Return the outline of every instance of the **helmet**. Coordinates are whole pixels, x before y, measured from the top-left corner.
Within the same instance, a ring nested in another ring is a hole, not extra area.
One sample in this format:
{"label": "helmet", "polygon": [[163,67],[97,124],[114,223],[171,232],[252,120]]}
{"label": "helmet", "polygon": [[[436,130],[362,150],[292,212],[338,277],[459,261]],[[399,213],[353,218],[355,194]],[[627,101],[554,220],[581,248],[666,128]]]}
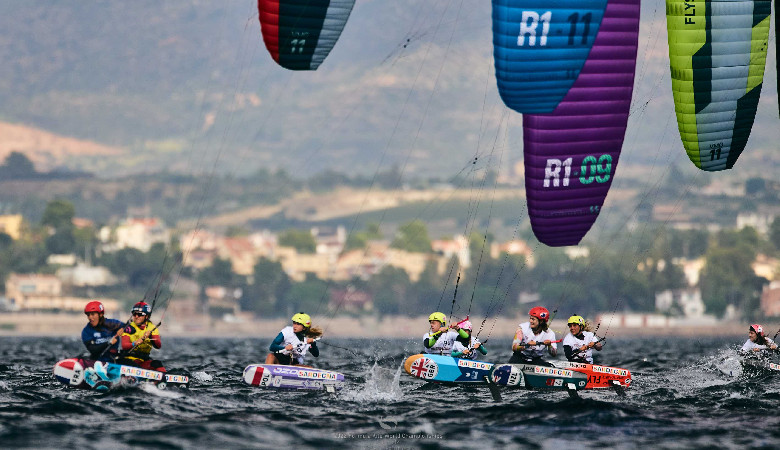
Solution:
{"label": "helmet", "polygon": [[302,312],[299,312],[293,316],[291,320],[295,323],[298,323],[302,325],[308,329],[311,325],[311,319],[309,315]]}
{"label": "helmet", "polygon": [[533,307],[529,312],[529,316],[534,317],[535,317],[540,320],[545,321],[549,320],[550,314],[549,312],[546,308],[542,307]]}
{"label": "helmet", "polygon": [[753,324],[749,327],[754,331],[755,331],[757,335],[764,336],[764,332],[763,327],[759,324]]}
{"label": "helmet", "polygon": [[93,312],[103,313],[104,311],[104,307],[102,303],[98,301],[92,301],[87,303],[85,307],[84,312],[86,314]]}
{"label": "helmet", "polygon": [[145,314],[147,316],[149,316],[151,312],[151,308],[150,305],[142,301],[137,303],[136,303],[133,307],[131,311],[132,313],[136,313],[137,312]]}
{"label": "helmet", "polygon": [[579,325],[582,327],[586,326],[585,325],[585,321],[583,317],[577,315],[573,315],[568,319],[567,323],[568,325],[575,324]]}
{"label": "helmet", "polygon": [[469,320],[465,320],[459,324],[459,328],[462,329],[472,331],[473,329],[472,324]]}
{"label": "helmet", "polygon": [[439,321],[442,325],[446,325],[446,317],[443,313],[439,312],[433,312],[429,317],[429,322],[432,321]]}

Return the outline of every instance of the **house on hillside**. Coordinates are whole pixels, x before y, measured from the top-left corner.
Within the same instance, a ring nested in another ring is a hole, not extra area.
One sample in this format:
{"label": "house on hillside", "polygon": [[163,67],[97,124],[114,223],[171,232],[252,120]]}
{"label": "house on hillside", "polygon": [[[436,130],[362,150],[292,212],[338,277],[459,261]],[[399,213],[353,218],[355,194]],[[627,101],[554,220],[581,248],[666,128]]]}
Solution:
{"label": "house on hillside", "polygon": [[358,311],[370,311],[373,307],[373,298],[371,294],[365,291],[356,289],[350,286],[345,289],[331,289],[329,305],[332,310],[353,312]]}
{"label": "house on hillside", "polygon": [[764,286],[762,291],[760,303],[762,312],[765,316],[772,317],[780,316],[780,281],[774,281]]}
{"label": "house on hillside", "polygon": [[432,240],[431,243],[432,251],[450,260],[455,255],[461,268],[467,268],[471,265],[469,241],[465,236],[458,235],[451,239]]}
{"label": "house on hillside", "polygon": [[685,289],[665,290],[655,294],[655,304],[657,312],[673,315],[681,315],[687,318],[702,318],[705,314],[705,306],[701,297],[701,291],[697,288],[689,288]]}
{"label": "house on hillside", "polygon": [[53,310],[64,311],[81,312],[88,301],[95,300],[101,301],[106,309],[106,315],[112,315],[118,313],[120,309],[119,302],[113,299],[100,299],[63,296],[63,285],[60,279],[52,275],[30,274],[19,274],[11,273],[8,278],[5,285],[8,308],[14,311],[49,311]]}
{"label": "house on hillside", "polygon": [[16,214],[14,215],[0,215],[0,233],[4,233],[9,235],[12,239],[17,240],[21,237],[21,234],[24,221],[22,214]]}
{"label": "house on hillside", "polygon": [[170,231],[166,228],[161,220],[156,218],[128,218],[121,224],[113,229],[107,226],[101,228],[99,235],[104,251],[116,251],[125,248],[134,248],[147,253],[155,243],[161,243],[167,246],[171,240]]}

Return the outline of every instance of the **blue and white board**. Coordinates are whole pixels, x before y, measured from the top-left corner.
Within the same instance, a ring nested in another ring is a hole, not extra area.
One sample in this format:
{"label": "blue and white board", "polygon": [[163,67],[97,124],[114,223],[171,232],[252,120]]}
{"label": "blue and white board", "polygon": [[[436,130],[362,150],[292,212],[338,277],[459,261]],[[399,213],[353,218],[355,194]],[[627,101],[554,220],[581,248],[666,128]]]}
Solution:
{"label": "blue and white board", "polygon": [[405,371],[411,376],[429,381],[444,383],[473,384],[486,384],[485,377],[490,375],[493,364],[485,362],[456,358],[450,356],[430,354],[417,354],[407,358],[404,364]]}
{"label": "blue and white board", "polygon": [[146,382],[155,384],[158,388],[163,389],[172,386],[183,388],[188,387],[189,377],[182,374],[167,373],[131,366],[78,358],[72,358],[60,361],[55,364],[53,371],[55,379],[65,385],[78,388],[105,391],[120,384],[129,385]]}
{"label": "blue and white board", "polygon": [[567,369],[529,364],[496,364],[491,373],[491,381],[497,386],[528,389],[556,389],[572,391],[585,389],[588,379],[587,374],[582,373]]}
{"label": "blue and white board", "polygon": [[284,365],[260,364],[254,364],[246,367],[243,374],[244,381],[248,384],[265,388],[288,389],[319,390],[334,392],[343,388],[345,381],[343,374],[336,372],[308,367]]}

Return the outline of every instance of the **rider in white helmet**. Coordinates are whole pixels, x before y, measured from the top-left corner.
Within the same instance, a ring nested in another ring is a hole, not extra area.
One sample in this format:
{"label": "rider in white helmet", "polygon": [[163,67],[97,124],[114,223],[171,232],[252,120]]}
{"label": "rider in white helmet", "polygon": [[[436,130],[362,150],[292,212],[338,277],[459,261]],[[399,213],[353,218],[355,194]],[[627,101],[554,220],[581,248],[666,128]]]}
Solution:
{"label": "rider in white helmet", "polygon": [[464,320],[458,324],[460,331],[465,332],[468,336],[467,338],[457,337],[453,345],[451,356],[458,358],[477,360],[479,353],[486,355],[487,351],[478,338],[472,336],[473,326],[469,320]]}

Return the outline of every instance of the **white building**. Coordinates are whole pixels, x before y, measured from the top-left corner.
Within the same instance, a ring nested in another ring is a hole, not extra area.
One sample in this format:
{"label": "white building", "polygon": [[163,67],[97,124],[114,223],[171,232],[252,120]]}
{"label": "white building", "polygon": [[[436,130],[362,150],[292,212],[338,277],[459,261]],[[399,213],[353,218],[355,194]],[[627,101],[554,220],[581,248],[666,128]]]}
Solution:
{"label": "white building", "polygon": [[705,306],[702,300],[699,288],[687,288],[689,289],[666,290],[656,294],[655,299],[656,310],[665,313],[673,312],[677,311],[687,318],[702,318],[705,314]]}

